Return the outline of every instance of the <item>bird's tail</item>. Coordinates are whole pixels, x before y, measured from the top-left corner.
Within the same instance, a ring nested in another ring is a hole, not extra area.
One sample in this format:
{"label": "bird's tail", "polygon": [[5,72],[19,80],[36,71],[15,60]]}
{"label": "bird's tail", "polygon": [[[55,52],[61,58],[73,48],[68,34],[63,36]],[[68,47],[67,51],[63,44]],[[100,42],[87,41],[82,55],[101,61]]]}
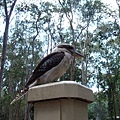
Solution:
{"label": "bird's tail", "polygon": [[13,99],[13,101],[9,104],[11,105],[20,99],[27,93],[29,88],[25,88],[18,94],[17,95],[15,99]]}

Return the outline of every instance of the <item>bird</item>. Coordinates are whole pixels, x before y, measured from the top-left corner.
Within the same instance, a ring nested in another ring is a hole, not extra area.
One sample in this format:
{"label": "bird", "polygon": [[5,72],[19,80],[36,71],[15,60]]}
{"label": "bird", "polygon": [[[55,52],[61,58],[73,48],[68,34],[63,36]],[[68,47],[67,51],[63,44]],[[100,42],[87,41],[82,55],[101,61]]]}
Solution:
{"label": "bird", "polygon": [[10,104],[12,104],[19,100],[21,98],[28,92],[29,88],[33,87],[34,86],[48,83],[53,82],[59,78],[63,75],[65,74],[65,73],[68,69],[70,65],[74,59],[74,58],[78,58],[85,57],[82,54],[78,53],[72,45],[68,44],[59,44],[53,51],[53,52],[49,54],[40,61],[32,73],[30,77],[29,77],[27,82],[23,90],[21,90],[21,91],[16,97]]}

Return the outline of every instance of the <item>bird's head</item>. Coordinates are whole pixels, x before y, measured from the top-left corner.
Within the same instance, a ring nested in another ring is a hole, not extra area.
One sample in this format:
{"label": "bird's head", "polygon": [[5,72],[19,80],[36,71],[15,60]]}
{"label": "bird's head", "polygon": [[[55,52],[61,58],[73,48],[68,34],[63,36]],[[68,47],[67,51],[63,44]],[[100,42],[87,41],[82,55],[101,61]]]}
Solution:
{"label": "bird's head", "polygon": [[84,56],[77,52],[72,45],[66,44],[61,44],[56,47],[59,49],[61,49],[61,51],[66,52],[68,52],[75,57],[79,58],[84,57]]}

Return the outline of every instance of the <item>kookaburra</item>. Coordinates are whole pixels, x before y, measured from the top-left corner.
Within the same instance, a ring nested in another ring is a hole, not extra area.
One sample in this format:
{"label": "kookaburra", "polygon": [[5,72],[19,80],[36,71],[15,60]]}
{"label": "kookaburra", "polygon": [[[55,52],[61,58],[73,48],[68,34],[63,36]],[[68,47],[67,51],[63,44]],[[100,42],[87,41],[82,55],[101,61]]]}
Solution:
{"label": "kookaburra", "polygon": [[75,57],[79,58],[84,56],[80,54],[75,51],[74,47],[68,44],[61,44],[56,47],[56,48],[53,52],[42,59],[35,69],[32,74],[29,78],[25,86],[25,87],[16,97],[11,103],[12,104],[18,100],[24,95],[26,94],[30,87],[37,85],[43,84],[47,83],[52,82],[60,77],[66,72],[74,58]]}

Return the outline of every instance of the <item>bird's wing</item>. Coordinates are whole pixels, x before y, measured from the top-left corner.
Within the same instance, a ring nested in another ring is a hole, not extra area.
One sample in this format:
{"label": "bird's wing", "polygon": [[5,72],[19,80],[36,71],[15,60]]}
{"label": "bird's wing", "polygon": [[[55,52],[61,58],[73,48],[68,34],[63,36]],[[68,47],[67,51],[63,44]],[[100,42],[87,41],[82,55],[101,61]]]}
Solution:
{"label": "bird's wing", "polygon": [[33,72],[33,73],[28,80],[28,81],[25,87],[28,88],[30,84],[31,85],[34,81],[35,82],[36,79],[41,76],[49,70],[58,65],[64,57],[65,53],[64,55],[64,52],[54,52],[56,53],[52,53],[48,55],[44,58],[43,58],[39,64],[37,66]]}

